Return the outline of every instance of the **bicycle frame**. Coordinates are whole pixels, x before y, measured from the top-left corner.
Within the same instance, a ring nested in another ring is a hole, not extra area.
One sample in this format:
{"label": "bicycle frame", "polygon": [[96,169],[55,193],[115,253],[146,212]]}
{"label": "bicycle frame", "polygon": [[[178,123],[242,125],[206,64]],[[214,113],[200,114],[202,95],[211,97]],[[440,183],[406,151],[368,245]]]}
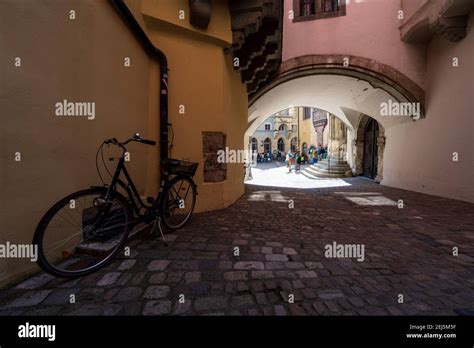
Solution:
{"label": "bicycle frame", "polygon": [[[117,184],[123,188],[127,192],[133,211],[137,216],[140,219],[146,222],[151,216],[149,215],[155,215],[158,210],[161,199],[161,195],[162,187],[161,188],[151,205],[146,204],[141,198],[139,193],[125,165],[125,160],[122,155],[119,160],[110,184],[107,190],[106,198],[112,197],[113,193],[117,191]],[[120,174],[123,172],[126,182],[120,179]],[[166,182],[166,178],[161,179],[161,186]],[[143,208],[145,211],[142,215],[139,210]]]}

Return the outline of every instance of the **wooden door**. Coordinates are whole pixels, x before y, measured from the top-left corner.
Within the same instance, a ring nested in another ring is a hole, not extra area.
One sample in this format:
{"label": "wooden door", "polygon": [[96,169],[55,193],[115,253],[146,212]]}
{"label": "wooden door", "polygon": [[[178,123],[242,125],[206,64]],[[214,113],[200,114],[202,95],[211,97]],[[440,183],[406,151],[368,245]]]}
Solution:
{"label": "wooden door", "polygon": [[365,129],[364,136],[364,144],[363,167],[363,175],[370,178],[374,179],[376,177],[377,173],[378,154],[377,141],[379,130],[378,122],[371,118],[367,124]]}

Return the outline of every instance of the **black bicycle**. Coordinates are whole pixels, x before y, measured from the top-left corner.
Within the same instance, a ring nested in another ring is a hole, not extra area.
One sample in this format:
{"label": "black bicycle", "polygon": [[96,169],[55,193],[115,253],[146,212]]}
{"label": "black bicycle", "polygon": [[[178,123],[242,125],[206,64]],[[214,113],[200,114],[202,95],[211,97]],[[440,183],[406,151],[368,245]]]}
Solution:
{"label": "black bicycle", "polygon": [[[127,151],[125,145],[133,141],[149,145],[156,145],[155,141],[143,139],[137,134],[123,143],[114,138],[104,141],[99,148],[96,155],[96,165],[99,175],[103,181],[98,164],[98,156],[100,151],[105,169],[106,167],[103,152],[104,145],[116,145],[122,149],[122,155],[117,158],[110,158],[111,161],[119,160],[113,175],[107,170],[111,178],[110,185],[96,186],[73,193],[60,200],[49,209],[39,222],[34,235],[33,244],[38,245],[38,264],[46,272],[59,277],[77,277],[91,273],[106,265],[119,251],[123,250],[133,226],[153,224],[153,230],[158,226],[164,239],[161,223],[169,230],[179,229],[186,224],[193,212],[197,194],[196,185],[192,179],[197,169],[198,164],[192,162],[170,159],[161,162],[161,181],[160,190],[155,199],[150,197],[143,201],[125,166]],[[125,181],[120,178],[123,172]]]}

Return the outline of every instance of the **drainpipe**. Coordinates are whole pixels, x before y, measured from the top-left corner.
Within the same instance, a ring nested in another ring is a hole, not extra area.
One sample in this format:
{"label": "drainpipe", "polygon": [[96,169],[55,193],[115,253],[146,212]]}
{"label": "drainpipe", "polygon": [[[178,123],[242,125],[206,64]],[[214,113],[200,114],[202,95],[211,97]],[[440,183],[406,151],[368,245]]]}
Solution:
{"label": "drainpipe", "polygon": [[[298,151],[300,151],[300,110],[303,108],[298,107],[297,118],[297,141]],[[303,109],[303,114],[304,112],[304,107]]]}
{"label": "drainpipe", "polygon": [[330,163],[330,159],[332,151],[332,138],[331,134],[332,130],[331,123],[331,116],[332,115],[328,114],[329,127],[328,132],[328,149],[327,153],[328,159],[328,175],[330,172],[330,167],[331,169]]}
{"label": "drainpipe", "polygon": [[169,145],[168,134],[168,65],[166,55],[153,44],[137,20],[123,0],[110,0],[115,9],[117,10],[137,39],[142,45],[147,54],[158,62],[160,66],[160,101],[159,105],[160,111],[160,156],[162,161],[168,159],[168,147]]}

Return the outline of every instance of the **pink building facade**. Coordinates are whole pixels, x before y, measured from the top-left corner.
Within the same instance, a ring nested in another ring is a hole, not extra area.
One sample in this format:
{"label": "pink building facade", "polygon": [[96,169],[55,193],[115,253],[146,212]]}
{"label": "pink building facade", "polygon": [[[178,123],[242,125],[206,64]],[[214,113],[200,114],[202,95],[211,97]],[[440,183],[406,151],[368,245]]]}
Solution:
{"label": "pink building facade", "polygon": [[[347,127],[347,159],[354,175],[361,175],[364,164],[364,152],[367,146],[364,134],[371,118],[376,120],[379,129],[373,145],[376,158],[376,181],[385,185],[473,202],[474,153],[472,142],[474,132],[472,99],[474,92],[474,74],[469,65],[474,60],[473,5],[472,1],[420,0],[313,0],[284,0],[282,61],[278,76],[271,81],[250,100],[249,125],[246,135],[251,134],[263,118],[290,106],[308,106],[326,110],[341,120]],[[386,114],[386,105],[419,105],[419,112]]]}

